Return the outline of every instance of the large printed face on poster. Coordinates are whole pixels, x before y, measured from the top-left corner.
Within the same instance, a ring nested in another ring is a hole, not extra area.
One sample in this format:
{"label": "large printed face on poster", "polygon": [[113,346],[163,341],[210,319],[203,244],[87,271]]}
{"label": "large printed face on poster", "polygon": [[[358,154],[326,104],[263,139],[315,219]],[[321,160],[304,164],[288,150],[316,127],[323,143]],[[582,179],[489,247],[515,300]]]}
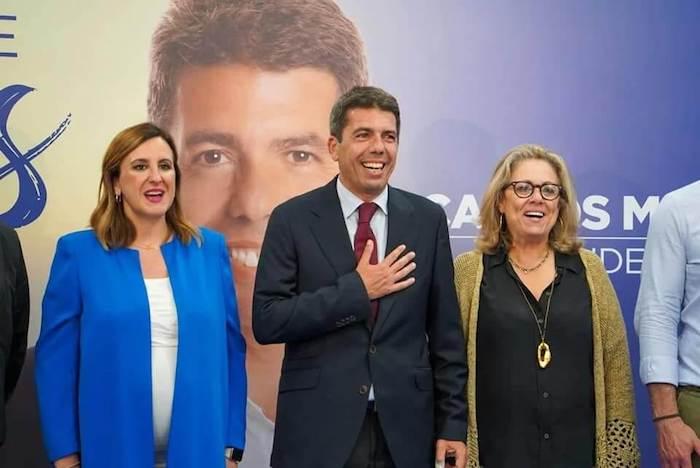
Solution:
{"label": "large printed face on poster", "polygon": [[251,65],[233,64],[186,68],[179,75],[172,122],[169,128],[178,144],[183,178],[181,185],[182,206],[187,217],[196,224],[209,226],[225,234],[228,240],[243,325],[247,337],[252,342],[250,315],[252,287],[263,237],[272,208],[284,201],[326,183],[337,173],[338,167],[326,150],[327,114],[338,93],[338,86],[332,75],[319,69],[296,69],[280,72],[262,70]]}
{"label": "large printed face on poster", "polygon": [[196,224],[210,227],[226,234],[236,286],[240,317],[247,348],[250,413],[255,416],[249,423],[250,440],[265,439],[246,456],[246,464],[267,459],[272,433],[268,430],[275,417],[276,390],[283,353],[283,346],[259,346],[253,337],[251,321],[252,297],[256,269],[265,230],[272,210],[282,202],[327,183],[338,173],[338,166],[328,153],[329,113],[341,91],[366,82],[364,50],[355,27],[332,1],[294,2],[211,2],[174,2],[157,28],[152,44],[151,80],[149,86],[149,114],[152,119],[172,133],[180,153],[182,207],[187,217]]}
{"label": "large printed face on poster", "polygon": [[[249,329],[254,271],[268,216],[276,204],[329,181],[338,171],[326,148],[329,111],[336,96],[354,85],[368,83],[383,87],[398,98],[402,110],[401,156],[391,183],[429,197],[446,208],[454,255],[472,248],[477,231],[480,199],[498,159],[514,146],[527,142],[545,145],[564,157],[576,185],[583,241],[602,256],[620,296],[636,370],[636,341],[631,325],[646,230],[653,210],[664,193],[700,177],[695,148],[700,147],[700,98],[695,89],[700,70],[695,51],[699,40],[694,27],[700,8],[690,3],[659,6],[652,2],[635,5],[592,3],[574,5],[537,2],[432,2],[397,0],[371,1],[269,0],[252,9],[235,0],[195,0],[30,2],[11,0],[0,6],[0,138],[0,219],[19,228],[32,284],[33,317],[29,342],[36,340],[41,298],[57,236],[84,227],[96,201],[101,156],[114,133],[141,120],[153,119],[174,134],[180,154],[182,203],[191,221],[222,231],[228,239],[243,326],[249,346],[250,400],[249,426],[259,429],[248,437],[247,463],[265,459],[269,449],[282,348],[256,346]],[[642,444],[648,459],[653,459],[653,440],[643,389],[637,386]]]}

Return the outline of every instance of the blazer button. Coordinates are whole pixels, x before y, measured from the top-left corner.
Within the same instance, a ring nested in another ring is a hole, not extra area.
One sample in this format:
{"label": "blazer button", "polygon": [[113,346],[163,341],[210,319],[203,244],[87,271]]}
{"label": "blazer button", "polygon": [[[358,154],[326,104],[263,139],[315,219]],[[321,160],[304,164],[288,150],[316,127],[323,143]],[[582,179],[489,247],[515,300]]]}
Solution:
{"label": "blazer button", "polygon": [[366,385],[361,385],[359,393],[363,395],[367,393],[369,389],[370,388]]}
{"label": "blazer button", "polygon": [[375,354],[377,351],[377,349],[375,345],[371,345],[369,348],[369,353],[371,354]]}

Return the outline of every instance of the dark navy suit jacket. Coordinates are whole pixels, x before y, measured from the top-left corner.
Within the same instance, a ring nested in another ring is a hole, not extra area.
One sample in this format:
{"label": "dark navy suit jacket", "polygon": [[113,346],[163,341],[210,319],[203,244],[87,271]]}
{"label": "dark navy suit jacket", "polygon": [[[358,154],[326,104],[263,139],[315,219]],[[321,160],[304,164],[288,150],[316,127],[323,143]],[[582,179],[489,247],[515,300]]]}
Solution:
{"label": "dark navy suit jacket", "polygon": [[422,197],[390,187],[388,195],[388,225],[387,254],[402,243],[416,253],[415,283],[403,291],[380,298],[378,321],[371,332],[366,324],[370,311],[370,301],[356,268],[356,261],[343,217],[334,180],[325,186],[284,203],[273,211],[266,232],[257,273],[254,299],[253,326],[256,338],[262,343],[286,343],[285,354],[280,382],[272,460],[272,468],[293,468],[343,467],[354,446],[366,413],[369,386],[373,385],[381,425],[397,468],[433,467],[435,439],[466,440],[466,403],[465,402],[466,366],[464,339],[454,284],[452,260],[445,214],[441,207]]}

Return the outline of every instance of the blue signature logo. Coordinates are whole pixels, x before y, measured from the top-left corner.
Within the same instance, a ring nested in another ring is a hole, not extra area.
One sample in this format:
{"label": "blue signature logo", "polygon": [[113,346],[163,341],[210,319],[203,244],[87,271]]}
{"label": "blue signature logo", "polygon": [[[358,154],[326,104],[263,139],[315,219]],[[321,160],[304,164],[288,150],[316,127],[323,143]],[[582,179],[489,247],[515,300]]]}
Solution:
{"label": "blue signature logo", "polygon": [[36,220],[45,208],[47,197],[46,187],[41,177],[30,162],[45,150],[66,130],[71,120],[70,113],[53,132],[36,145],[23,153],[18,148],[12,140],[8,132],[7,127],[9,116],[16,103],[35,88],[18,84],[8,86],[0,90],[0,153],[8,160],[7,164],[0,166],[0,180],[11,174],[15,173],[18,179],[19,187],[17,198],[15,202],[8,211],[0,214],[0,221],[15,228],[27,225]]}

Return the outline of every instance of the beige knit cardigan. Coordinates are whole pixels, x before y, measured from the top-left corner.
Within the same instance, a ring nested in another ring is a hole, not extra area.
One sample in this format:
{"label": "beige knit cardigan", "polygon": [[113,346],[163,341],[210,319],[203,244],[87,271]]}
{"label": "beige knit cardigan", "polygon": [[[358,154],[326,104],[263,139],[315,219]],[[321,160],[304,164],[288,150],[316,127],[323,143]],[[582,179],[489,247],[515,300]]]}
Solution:
{"label": "beige knit cardigan", "polygon": [[[624,323],[616,294],[600,259],[591,251],[581,249],[580,256],[584,265],[592,301],[592,309],[596,450],[596,468],[635,468],[641,466],[634,419],[634,400],[629,357]],[[467,345],[468,379],[466,393],[468,408],[468,429],[467,444],[469,457],[468,468],[479,468],[478,434],[476,412],[476,335],[479,306],[479,294],[483,273],[483,254],[473,251],[462,254],[455,259],[455,280]]]}

